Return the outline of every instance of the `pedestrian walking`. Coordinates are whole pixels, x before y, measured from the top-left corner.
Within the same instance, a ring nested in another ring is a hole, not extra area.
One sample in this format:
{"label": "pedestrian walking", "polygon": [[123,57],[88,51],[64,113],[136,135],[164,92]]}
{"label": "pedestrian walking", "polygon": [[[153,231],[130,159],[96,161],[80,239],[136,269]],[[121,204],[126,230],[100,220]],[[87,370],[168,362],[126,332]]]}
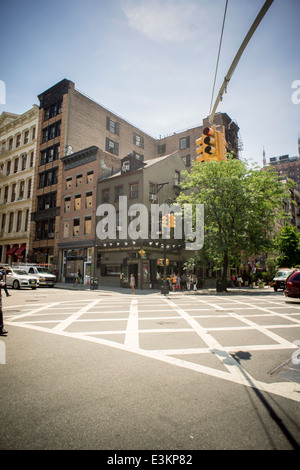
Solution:
{"label": "pedestrian walking", "polygon": [[186,283],[186,287],[189,292],[190,290],[190,286],[191,280],[189,274],[187,274]]}
{"label": "pedestrian walking", "polygon": [[80,269],[78,269],[77,273],[75,275],[75,286],[77,286],[77,285],[82,283],[82,277]]}
{"label": "pedestrian walking", "polygon": [[172,277],[172,286],[174,292],[176,290],[176,286],[177,282],[175,274],[173,274]]}
{"label": "pedestrian walking", "polygon": [[237,279],[238,288],[241,288],[242,284],[242,280],[241,276],[238,276]]}
{"label": "pedestrian walking", "polygon": [[186,290],[186,278],[187,280],[185,273],[183,273],[183,275],[181,277],[181,290]]}
{"label": "pedestrian walking", "polygon": [[198,281],[196,274],[194,274],[193,279],[193,291],[197,291],[197,287]]}
{"label": "pedestrian walking", "polygon": [[131,293],[134,294],[135,294],[135,278],[133,274],[131,274],[130,281]]}
{"label": "pedestrian walking", "polygon": [[3,312],[2,307],[2,292],[1,294],[2,289],[1,289],[3,286],[1,284],[2,281],[0,281],[0,331],[0,336],[6,335],[8,333],[4,328]]}
{"label": "pedestrian walking", "polygon": [[3,282],[3,285],[1,286],[5,292],[6,296],[10,296],[12,295],[8,293],[7,286],[7,267],[5,266],[0,274],[0,278]]}

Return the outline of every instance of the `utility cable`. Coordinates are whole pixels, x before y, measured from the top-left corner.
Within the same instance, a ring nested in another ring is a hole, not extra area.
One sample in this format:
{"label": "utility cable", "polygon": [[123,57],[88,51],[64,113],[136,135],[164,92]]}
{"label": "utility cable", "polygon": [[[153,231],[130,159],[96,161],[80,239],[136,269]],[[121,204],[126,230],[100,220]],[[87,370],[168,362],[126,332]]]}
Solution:
{"label": "utility cable", "polygon": [[211,100],[209,115],[211,114],[211,112],[213,100],[214,93],[216,80],[218,68],[219,61],[221,48],[223,35],[225,21],[228,3],[228,0],[226,0],[226,2],[223,20],[222,28],[219,46],[217,61],[216,67],[214,80],[212,93]]}

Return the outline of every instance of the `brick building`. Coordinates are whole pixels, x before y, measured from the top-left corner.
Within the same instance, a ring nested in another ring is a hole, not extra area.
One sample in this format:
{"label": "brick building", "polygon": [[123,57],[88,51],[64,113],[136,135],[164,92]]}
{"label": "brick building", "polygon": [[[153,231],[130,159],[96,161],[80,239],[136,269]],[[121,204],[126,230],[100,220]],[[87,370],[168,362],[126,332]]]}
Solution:
{"label": "brick building", "polygon": [[[200,126],[157,139],[147,134],[117,115],[97,103],[76,89],[72,81],[65,79],[37,96],[40,102],[37,144],[37,162],[35,168],[35,183],[31,219],[30,244],[34,260],[38,262],[58,264],[59,249],[58,244],[64,243],[63,236],[63,228],[61,224],[62,205],[65,196],[63,178],[65,157],[82,152],[91,147],[96,147],[102,152],[120,159],[129,154],[139,161],[146,161],[176,152],[188,169],[197,156],[196,149],[196,139],[200,137],[204,126],[208,124],[207,120]],[[237,139],[238,128],[226,114],[220,113],[215,116],[215,124],[223,130],[228,138],[229,148],[238,154]]]}
{"label": "brick building", "polygon": [[90,147],[66,156],[62,157],[63,164],[60,208],[60,217],[57,238],[57,244],[59,252],[58,263],[61,280],[65,282],[74,282],[75,274],[80,268],[84,283],[89,281],[90,276],[94,274],[95,218],[97,197],[97,183],[99,178],[109,174],[110,175],[112,171],[120,168],[120,160],[115,156],[101,150],[95,146]]}

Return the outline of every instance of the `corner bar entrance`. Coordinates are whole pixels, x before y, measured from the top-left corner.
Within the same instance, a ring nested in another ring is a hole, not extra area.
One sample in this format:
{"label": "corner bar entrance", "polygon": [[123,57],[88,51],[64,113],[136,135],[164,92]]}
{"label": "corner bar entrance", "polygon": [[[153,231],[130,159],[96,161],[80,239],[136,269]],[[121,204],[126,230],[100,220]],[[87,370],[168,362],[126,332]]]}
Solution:
{"label": "corner bar entrance", "polygon": [[[100,284],[104,286],[116,286],[129,287],[130,274],[134,274],[136,281],[136,287],[139,289],[160,288],[163,278],[163,267],[160,260],[164,257],[164,252],[163,243],[156,241],[146,241],[139,240],[135,241],[114,241],[98,243],[97,250],[97,270],[100,275]],[[169,263],[167,267],[167,272],[168,278],[171,273],[182,273],[183,265],[185,261],[183,243],[180,244],[170,240],[170,242],[167,246],[167,252]]]}

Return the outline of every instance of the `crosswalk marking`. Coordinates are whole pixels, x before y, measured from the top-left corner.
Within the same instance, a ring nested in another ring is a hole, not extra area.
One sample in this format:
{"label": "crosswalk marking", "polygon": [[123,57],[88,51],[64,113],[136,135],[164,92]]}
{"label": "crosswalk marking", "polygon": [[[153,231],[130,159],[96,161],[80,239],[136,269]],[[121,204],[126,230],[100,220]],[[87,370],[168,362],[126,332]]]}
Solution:
{"label": "crosswalk marking", "polygon": [[[103,297],[57,302],[21,305],[5,309],[6,323],[21,327],[91,342],[119,349],[204,374],[250,387],[255,387],[293,400],[300,401],[299,385],[292,383],[265,383],[255,380],[233,356],[236,351],[264,351],[291,350],[291,354],[297,346],[280,335],[280,329],[299,328],[300,324],[300,306],[296,307],[292,314],[288,314],[288,307],[280,301],[264,303],[247,297],[237,299],[218,297],[192,296],[164,297],[151,295],[151,302],[148,297],[128,296],[124,299]],[[265,338],[265,344],[239,344],[223,345],[216,333],[229,332],[257,332]],[[189,360],[189,355],[196,355],[203,357],[207,354],[213,354],[220,362],[220,368],[215,368]],[[168,338],[172,337],[172,343],[178,343],[178,347],[169,347],[157,348],[155,342],[159,334]],[[182,348],[182,340],[192,334],[199,337],[199,346]],[[219,325],[215,322],[226,318],[241,321],[241,326],[228,326],[224,322]],[[268,323],[259,324],[254,320],[277,317],[276,324]],[[153,338],[147,349],[143,349],[141,338]],[[18,307],[22,312],[14,315],[13,311]],[[201,326],[201,319],[205,319],[205,327]],[[276,308],[281,308],[283,312],[276,312]],[[115,335],[116,341],[111,340]],[[244,308],[240,306],[242,300]],[[287,320],[292,322],[287,325]]]}

